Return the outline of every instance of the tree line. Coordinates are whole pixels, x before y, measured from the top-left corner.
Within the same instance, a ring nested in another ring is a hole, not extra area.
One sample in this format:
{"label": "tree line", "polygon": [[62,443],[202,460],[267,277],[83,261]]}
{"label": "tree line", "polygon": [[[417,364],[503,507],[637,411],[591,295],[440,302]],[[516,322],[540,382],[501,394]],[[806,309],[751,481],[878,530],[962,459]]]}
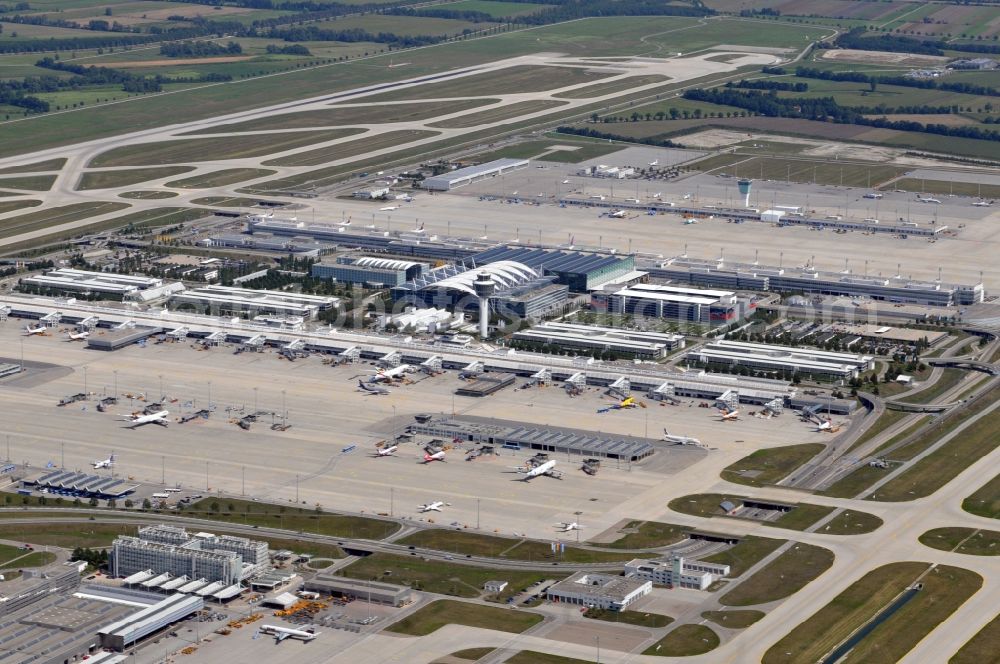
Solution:
{"label": "tree line", "polygon": [[830,48],[835,47],[852,49],[907,53],[921,55],[943,56],[947,50],[987,54],[1000,54],[1000,45],[953,42],[942,40],[927,40],[891,34],[881,34],[877,36],[866,36],[868,30],[864,27],[857,27],[841,35],[832,43],[822,42],[816,46],[820,48]]}
{"label": "tree line", "polygon": [[668,139],[659,139],[655,137],[651,137],[639,138],[629,137],[585,127],[560,126],[556,130],[557,133],[575,135],[610,140],[615,140],[632,143],[636,143],[661,147],[683,148],[683,145],[672,141]]}
{"label": "tree line", "polygon": [[931,79],[916,79],[904,76],[869,75],[861,72],[840,72],[804,67],[800,67],[795,70],[795,77],[834,81],[892,85],[925,89],[935,89],[966,94],[984,96],[1000,96],[1000,89],[993,87],[963,82],[944,82]]}
{"label": "tree line", "polygon": [[726,82],[725,87],[732,88],[765,90],[804,92],[808,91],[808,84],[801,82],[792,83],[783,81],[765,80],[750,80],[742,79],[736,82]]}
{"label": "tree line", "polygon": [[993,141],[1000,141],[1000,132],[975,126],[950,126],[939,124],[926,124],[913,121],[893,120],[884,117],[870,118],[864,116],[882,113],[889,114],[900,111],[886,107],[855,107],[841,106],[833,97],[811,98],[779,98],[774,92],[764,93],[756,91],[741,92],[731,89],[692,89],[685,92],[683,97],[690,100],[742,108],[757,114],[769,117],[788,117],[900,130]]}
{"label": "tree line", "polygon": [[198,40],[197,41],[172,42],[161,45],[160,52],[161,56],[173,58],[188,57],[193,58],[232,55],[240,55],[243,51],[241,46],[238,42],[230,41],[224,46],[215,42]]}

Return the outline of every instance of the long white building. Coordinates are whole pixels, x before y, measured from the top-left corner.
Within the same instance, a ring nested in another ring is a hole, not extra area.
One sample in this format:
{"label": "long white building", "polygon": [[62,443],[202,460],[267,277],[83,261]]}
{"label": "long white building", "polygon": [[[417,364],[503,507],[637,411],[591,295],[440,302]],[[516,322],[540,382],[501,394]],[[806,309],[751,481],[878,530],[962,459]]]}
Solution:
{"label": "long white building", "polygon": [[308,320],[314,319],[321,313],[337,307],[340,302],[339,298],[280,291],[247,289],[227,286],[205,286],[179,293],[170,298],[170,308],[220,316],[228,315],[249,318],[260,315],[298,316]]}
{"label": "long white building", "polygon": [[551,345],[585,352],[599,352],[608,351],[631,356],[640,359],[661,359],[670,352],[684,346],[685,338],[680,334],[644,332],[616,328],[556,322],[545,322],[534,327],[516,332],[513,336],[513,340],[543,345]]}
{"label": "long white building", "polygon": [[625,575],[650,581],[658,585],[687,588],[699,590],[705,590],[718,579],[729,575],[731,569],[728,565],[698,561],[689,561],[681,556],[673,556],[670,561],[658,561],[643,559],[634,559],[626,564],[624,569]]}
{"label": "long white building", "polygon": [[640,598],[650,593],[652,589],[652,581],[635,577],[583,572],[578,572],[548,588],[546,592],[549,600],[614,611],[623,611]]}
{"label": "long white building", "polygon": [[107,272],[89,271],[67,268],[58,268],[42,275],[23,278],[23,284],[46,290],[68,293],[94,293],[124,296],[143,290],[160,287],[164,284],[162,279],[140,275],[124,275]]}
{"label": "long white building", "polygon": [[753,372],[776,373],[783,375],[798,375],[820,381],[842,381],[857,377],[861,373],[874,368],[874,358],[868,355],[840,352],[825,351],[816,349],[724,340],[716,340],[688,352],[686,359],[688,363],[706,367],[745,368]]}
{"label": "long white building", "polygon": [[595,310],[615,314],[664,319],[680,323],[691,323],[714,327],[728,324],[738,320],[741,314],[739,300],[734,292],[655,284],[640,283],[615,291],[592,294],[592,305]]}

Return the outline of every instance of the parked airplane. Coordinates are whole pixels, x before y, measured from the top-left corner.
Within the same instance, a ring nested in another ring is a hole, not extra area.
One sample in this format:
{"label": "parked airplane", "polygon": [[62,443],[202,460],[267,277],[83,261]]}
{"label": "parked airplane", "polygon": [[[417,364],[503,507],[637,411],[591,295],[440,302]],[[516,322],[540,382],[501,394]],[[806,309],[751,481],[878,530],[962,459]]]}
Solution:
{"label": "parked airplane", "polygon": [[528,469],[524,467],[519,467],[514,469],[525,476],[519,480],[526,482],[543,475],[558,479],[562,479],[562,472],[554,470],[556,464],[556,460],[549,460],[533,468]]}
{"label": "parked airplane", "polygon": [[659,164],[659,160],[657,159],[653,160],[655,161],[649,162],[648,166],[656,166]]}
{"label": "parked airplane", "polygon": [[338,224],[339,226],[346,227],[351,225],[351,219],[350,217],[345,221],[343,221]]}
{"label": "parked airplane", "polygon": [[388,212],[389,211],[393,211],[399,209],[399,206],[385,206],[387,207],[383,207],[378,211],[384,211]]}
{"label": "parked airplane", "polygon": [[133,429],[148,424],[157,424],[161,426],[167,427],[169,423],[167,419],[169,411],[165,410],[146,415],[123,415],[123,417],[127,417],[131,423],[129,428]]}
{"label": "parked airplane", "polygon": [[562,184],[569,184],[570,181],[568,180],[564,180],[563,179]]}
{"label": "parked airplane", "polygon": [[359,388],[363,391],[371,395],[386,395],[391,394],[389,390],[378,385],[366,384],[361,380],[358,381]]}
{"label": "parked airplane", "polygon": [[626,214],[625,210],[612,210],[606,215],[610,218],[625,218]]}
{"label": "parked airplane", "polygon": [[28,324],[24,329],[24,336],[42,335],[46,333],[47,329],[44,325],[41,324],[37,327],[33,328]]}
{"label": "parked airplane", "polygon": [[720,412],[720,421],[735,421],[739,420],[739,409],[730,410]]}
{"label": "parked airplane", "polygon": [[443,506],[450,506],[452,504],[441,501],[435,501],[430,503],[419,505],[419,512],[424,513],[428,512],[433,511],[441,512]]}
{"label": "parked airplane", "polygon": [[684,225],[693,225],[698,223],[698,220],[695,218],[687,218],[683,221]]}
{"label": "parked airplane", "polygon": [[883,198],[883,194],[870,192],[863,194],[863,198],[867,199],[871,199],[878,200]]}
{"label": "parked airplane", "polygon": [[381,382],[386,381],[401,380],[405,374],[413,371],[413,367],[407,364],[400,364],[402,365],[388,369],[379,369],[375,375],[371,378],[371,382]]}
{"label": "parked airplane", "polygon": [[973,203],[972,205],[978,207],[989,207],[993,204],[991,202],[983,200],[981,200]]}
{"label": "parked airplane", "polygon": [[832,433],[836,433],[842,428],[842,423],[834,424],[828,419],[817,426],[816,431],[819,432]]}
{"label": "parked airplane", "polygon": [[664,432],[664,440],[678,445],[693,445],[700,446],[702,443],[696,438],[678,435],[669,434],[668,430],[665,427]]}
{"label": "parked airplane", "polygon": [[262,633],[274,636],[276,644],[290,638],[301,640],[307,642],[314,640],[319,634],[311,631],[301,630],[264,624],[260,629]]}
{"label": "parked airplane", "polygon": [[426,233],[423,222],[418,227],[414,228],[409,232],[417,234],[422,234]]}
{"label": "parked airplane", "polygon": [[97,460],[92,463],[93,469],[112,468],[116,461],[116,456],[113,452],[107,459],[103,460]]}
{"label": "parked airplane", "polygon": [[374,458],[393,456],[398,449],[398,445],[391,445],[393,446],[386,447],[376,448]]}
{"label": "parked airplane", "polygon": [[932,197],[925,197],[918,195],[916,199],[920,202],[940,204],[941,202],[940,200]]}
{"label": "parked airplane", "polygon": [[74,333],[70,332],[67,334],[68,340],[73,341],[79,341],[86,340],[90,336],[90,332],[86,331],[80,331],[82,332]]}
{"label": "parked airplane", "polygon": [[576,522],[561,522],[556,525],[560,532],[569,532],[575,530],[580,530],[586,527]]}
{"label": "parked airplane", "polygon": [[427,464],[431,463],[435,461],[445,462],[446,453],[444,449],[439,451],[432,454],[425,452],[423,459],[423,463]]}

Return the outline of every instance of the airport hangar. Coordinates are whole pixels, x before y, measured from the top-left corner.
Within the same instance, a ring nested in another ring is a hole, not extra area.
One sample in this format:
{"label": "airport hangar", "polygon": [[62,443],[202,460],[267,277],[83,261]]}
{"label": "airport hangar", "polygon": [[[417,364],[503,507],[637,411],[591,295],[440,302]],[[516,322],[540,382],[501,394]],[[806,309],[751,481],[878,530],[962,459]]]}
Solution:
{"label": "airport hangar", "polygon": [[[691,371],[682,374],[656,365],[606,366],[590,359],[550,356],[532,353],[502,354],[410,342],[368,334],[354,334],[342,331],[284,333],[268,326],[229,318],[160,311],[147,313],[99,306],[91,303],[70,303],[47,298],[10,295],[0,299],[0,313],[30,320],[55,317],[67,324],[97,318],[99,327],[115,328],[130,324],[155,330],[176,339],[192,338],[216,343],[225,341],[246,344],[266,344],[277,347],[295,346],[309,352],[335,355],[347,361],[374,360],[391,363],[405,362],[414,366],[509,374],[545,381],[563,381],[574,384],[613,387],[621,393],[646,392],[650,398],[668,400],[680,397],[735,400],[741,403],[763,405],[780,403],[801,408],[811,404],[810,398],[799,396],[796,387],[784,381]],[[839,414],[851,413],[856,402],[840,400],[830,405],[823,401],[823,407]],[[92,336],[87,343],[91,347],[102,338]]]}
{"label": "airport hangar", "polygon": [[484,179],[500,176],[508,172],[525,168],[530,164],[528,159],[499,159],[481,164],[451,171],[424,179],[420,184],[421,188],[433,191],[448,191]]}

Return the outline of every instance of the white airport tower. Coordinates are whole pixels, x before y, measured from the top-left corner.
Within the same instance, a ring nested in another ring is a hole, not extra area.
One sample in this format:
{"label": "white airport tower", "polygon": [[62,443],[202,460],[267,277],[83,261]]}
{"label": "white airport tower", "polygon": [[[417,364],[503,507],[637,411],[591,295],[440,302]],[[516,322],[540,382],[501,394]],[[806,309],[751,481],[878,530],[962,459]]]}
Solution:
{"label": "white airport tower", "polygon": [[738,189],[740,194],[744,196],[744,207],[750,207],[750,202],[749,202],[752,180],[744,178],[738,181]]}
{"label": "white airport tower", "polygon": [[487,271],[482,271],[477,276],[473,284],[474,289],[476,294],[479,299],[479,312],[480,336],[482,340],[488,338],[489,312],[489,298],[495,293],[496,287],[496,283]]}

